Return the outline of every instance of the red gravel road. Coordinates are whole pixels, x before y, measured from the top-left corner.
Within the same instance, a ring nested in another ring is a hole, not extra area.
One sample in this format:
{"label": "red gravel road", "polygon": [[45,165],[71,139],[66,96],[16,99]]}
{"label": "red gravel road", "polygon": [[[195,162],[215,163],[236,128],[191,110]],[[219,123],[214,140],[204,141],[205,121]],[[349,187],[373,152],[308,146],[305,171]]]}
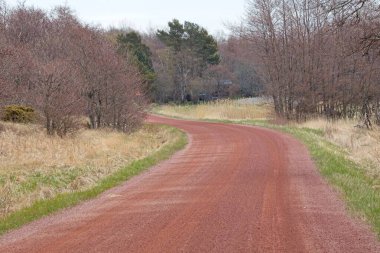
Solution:
{"label": "red gravel road", "polygon": [[189,134],[190,142],[186,149],[178,153],[169,160],[134,178],[121,186],[107,192],[98,198],[27,225],[0,238],[0,252],[205,252],[380,252],[379,243],[369,228],[360,221],[350,218],[340,198],[320,177],[304,146],[288,135],[260,128],[212,123],[205,123],[167,119],[151,115],[149,121],[168,124],[183,129]]}

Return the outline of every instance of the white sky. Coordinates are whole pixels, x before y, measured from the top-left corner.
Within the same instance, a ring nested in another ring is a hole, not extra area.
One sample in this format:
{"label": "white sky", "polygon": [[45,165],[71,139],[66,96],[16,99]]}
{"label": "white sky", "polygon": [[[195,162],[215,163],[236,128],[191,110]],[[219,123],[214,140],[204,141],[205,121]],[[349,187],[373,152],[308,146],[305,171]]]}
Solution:
{"label": "white sky", "polygon": [[[73,9],[78,17],[85,22],[95,25],[100,25],[106,28],[110,26],[130,26],[135,29],[145,31],[149,28],[163,28],[168,22],[174,18],[178,18],[181,22],[186,21],[194,22],[208,29],[210,33],[215,34],[221,31],[229,32],[224,23],[234,23],[239,22],[244,13],[245,0],[188,0],[184,1],[176,0],[21,0],[25,1],[26,5],[31,5],[48,10],[57,5],[66,4]],[[4,0],[11,6],[15,6],[20,0]]]}

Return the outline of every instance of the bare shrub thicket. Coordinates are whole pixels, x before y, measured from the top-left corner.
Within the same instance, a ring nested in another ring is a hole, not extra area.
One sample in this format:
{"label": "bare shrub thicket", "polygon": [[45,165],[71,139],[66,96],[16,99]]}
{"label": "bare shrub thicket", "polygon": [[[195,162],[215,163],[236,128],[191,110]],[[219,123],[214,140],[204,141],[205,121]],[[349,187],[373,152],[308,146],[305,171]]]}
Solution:
{"label": "bare shrub thicket", "polygon": [[374,42],[377,34],[375,30],[379,25],[379,6],[373,1],[334,1],[312,0],[252,0],[248,2],[248,10],[243,26],[236,30],[236,34],[243,40],[250,44],[249,48],[257,71],[265,87],[267,93],[273,97],[276,112],[283,117],[300,120],[321,115],[331,119],[342,118],[360,118],[365,125],[370,128],[374,120],[380,124],[380,91],[379,86],[380,74],[379,47]]}
{"label": "bare shrub thicket", "polygon": [[21,5],[13,9],[9,9],[3,4],[0,10],[0,105],[13,104],[19,104],[32,106],[43,114],[48,134],[57,134],[62,136],[74,130],[77,126],[78,116],[88,116],[91,128],[110,127],[125,131],[129,131],[142,121],[144,101],[143,93],[140,89],[142,80],[138,70],[118,55],[115,46],[107,39],[102,30],[81,24],[67,7],[58,7],[49,13],[45,11]]}

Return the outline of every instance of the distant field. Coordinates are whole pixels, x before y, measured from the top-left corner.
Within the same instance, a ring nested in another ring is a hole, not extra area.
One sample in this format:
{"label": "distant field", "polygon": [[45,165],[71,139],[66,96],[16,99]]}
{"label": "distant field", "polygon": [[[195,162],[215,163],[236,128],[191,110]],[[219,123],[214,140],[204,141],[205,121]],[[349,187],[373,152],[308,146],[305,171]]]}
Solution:
{"label": "distant field", "polygon": [[243,100],[225,100],[196,105],[167,105],[154,107],[153,112],[163,115],[189,119],[207,120],[254,125],[272,128],[290,133],[306,144],[322,175],[341,192],[350,208],[363,219],[369,222],[380,237],[380,129],[368,130],[355,127],[358,122],[341,120],[332,122],[324,119],[316,119],[301,123],[290,122],[279,125],[271,123],[274,118],[273,108],[270,103],[259,100],[248,99]]}
{"label": "distant field", "polygon": [[74,137],[63,138],[55,137],[47,137],[43,128],[36,125],[29,125],[1,123],[0,142],[0,218],[20,209],[30,206],[38,200],[50,199],[58,194],[81,191],[89,189],[106,177],[137,160],[151,155],[163,147],[176,142],[181,137],[180,132],[168,127],[148,124],[138,131],[128,135],[108,130],[83,130]]}
{"label": "distant field", "polygon": [[153,108],[154,113],[169,115],[167,116],[180,117],[190,119],[204,119],[227,120],[267,120],[273,117],[273,107],[269,100],[265,99],[251,99],[231,100],[228,99],[224,100],[219,100],[207,103],[203,103],[194,105],[167,105],[157,106]]}

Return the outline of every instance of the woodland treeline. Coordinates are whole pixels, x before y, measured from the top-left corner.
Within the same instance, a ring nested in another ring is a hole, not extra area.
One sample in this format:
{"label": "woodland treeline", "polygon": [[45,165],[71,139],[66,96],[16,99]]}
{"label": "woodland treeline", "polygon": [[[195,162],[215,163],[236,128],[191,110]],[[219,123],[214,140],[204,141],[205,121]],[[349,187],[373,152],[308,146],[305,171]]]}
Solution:
{"label": "woodland treeline", "polygon": [[263,94],[263,88],[251,57],[246,53],[250,51],[248,44],[243,42],[240,38],[234,36],[229,38],[225,36],[218,37],[214,37],[208,34],[208,31],[197,24],[188,22],[181,23],[175,19],[168,23],[168,27],[163,30],[153,31],[143,36],[144,43],[148,45],[152,53],[151,55],[156,74],[156,78],[152,84],[152,96],[154,101],[158,103],[177,102],[197,102],[230,97],[230,98],[243,97],[258,96]]}
{"label": "woodland treeline", "polygon": [[[219,60],[210,64],[200,72],[196,74],[190,70],[186,82],[177,77],[176,70],[180,64],[177,58],[183,58],[186,63],[198,63],[182,57],[189,57],[188,51],[197,51],[192,48],[182,48],[179,54],[155,32],[144,36],[144,40],[152,51],[153,64],[157,75],[153,84],[155,92],[154,98],[157,102],[180,101],[190,101],[197,102],[202,100],[202,95],[207,94],[214,98],[254,96],[266,95],[273,99],[275,110],[278,116],[292,120],[303,120],[316,117],[325,117],[329,119],[351,118],[359,120],[368,128],[372,127],[373,122],[380,124],[380,76],[379,63],[380,43],[379,2],[370,0],[338,0],[334,1],[318,0],[248,0],[246,6],[246,15],[239,26],[231,26],[232,34],[228,37],[216,38]],[[169,34],[191,34],[186,31],[186,24],[180,30],[175,23],[169,23]],[[178,90],[181,85],[186,98],[178,96]],[[177,41],[189,40],[185,35]]]}
{"label": "woodland treeline", "polygon": [[265,92],[273,98],[276,112],[280,115],[289,119],[305,119],[310,117],[323,116],[330,118],[361,118],[367,127],[371,127],[373,121],[380,125],[380,31],[379,2],[368,0],[337,0],[333,1],[319,0],[252,0],[247,3],[248,8],[246,16],[241,27],[235,27],[235,33],[238,38],[248,44],[252,61],[265,87]]}
{"label": "woodland treeline", "polygon": [[103,29],[81,23],[68,7],[57,7],[50,12],[21,4],[14,8],[7,8],[5,1],[0,1],[0,106],[15,105],[6,111],[34,108],[40,115],[49,134],[58,134],[62,136],[77,129],[83,119],[88,119],[88,128],[109,127],[129,132],[143,121],[145,107],[148,102],[162,103],[167,102],[196,102],[220,98],[259,95],[262,89],[252,63],[238,39],[216,39],[198,24],[186,21],[182,23],[176,19],[169,22],[167,27],[144,34],[128,28],[120,29],[115,28]]}
{"label": "woodland treeline", "polygon": [[110,127],[129,132],[142,122],[146,104],[150,102],[162,103],[173,102],[181,103],[206,101],[228,97],[268,96],[273,99],[275,110],[278,116],[293,120],[304,120],[314,117],[325,117],[330,119],[349,118],[359,119],[369,128],[375,123],[380,124],[380,76],[379,63],[380,43],[379,2],[374,0],[247,0],[246,15],[239,26],[231,26],[232,33],[228,36],[213,36],[201,26],[195,23],[173,19],[165,28],[144,33],[125,28],[102,29],[81,23],[68,7],[58,7],[49,12],[23,5],[10,9],[0,0],[0,105],[27,105],[41,113],[49,134],[57,133],[61,135],[74,130],[78,125],[78,119],[85,117],[90,128]]}
{"label": "woodland treeline", "polygon": [[4,2],[0,2],[0,105],[28,105],[40,113],[49,134],[58,134],[62,136],[78,128],[81,117],[89,118],[89,128],[110,127],[124,131],[129,131],[141,123],[144,115],[145,100],[142,88],[145,82],[145,78],[133,62],[125,52],[118,53],[117,45],[107,38],[105,31],[83,24],[72,14],[71,10],[65,7],[58,7],[49,12],[34,8],[21,5],[15,8],[9,9]]}
{"label": "woodland treeline", "polygon": [[167,23],[168,27],[145,34],[127,28],[121,29],[114,28],[104,29],[83,24],[68,7],[57,7],[50,11],[43,10],[21,4],[14,8],[8,8],[5,1],[0,1],[0,101],[1,113],[8,112],[7,116],[2,116],[3,120],[13,119],[12,113],[27,113],[23,117],[31,118],[33,110],[40,116],[38,121],[44,123],[49,135],[57,134],[62,136],[75,131],[88,121],[87,127],[94,129],[104,127],[109,127],[124,131],[129,131],[140,125],[143,120],[148,102],[196,102],[225,97],[258,95],[261,90],[256,74],[253,70],[251,62],[247,57],[238,40],[217,40],[198,24],[186,21],[182,23],[175,19]]}

